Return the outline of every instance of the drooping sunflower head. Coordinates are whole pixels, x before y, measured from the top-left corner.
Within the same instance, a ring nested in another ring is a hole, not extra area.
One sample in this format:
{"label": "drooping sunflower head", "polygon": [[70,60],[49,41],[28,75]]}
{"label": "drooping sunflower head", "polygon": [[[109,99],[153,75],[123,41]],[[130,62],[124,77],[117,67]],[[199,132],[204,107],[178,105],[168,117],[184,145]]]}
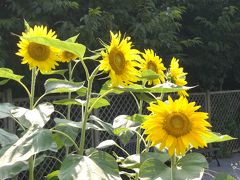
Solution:
{"label": "drooping sunflower head", "polygon": [[178,155],[184,155],[190,147],[198,148],[207,146],[204,138],[211,136],[211,131],[207,128],[211,127],[210,123],[207,120],[209,114],[202,112],[196,112],[201,106],[195,106],[195,102],[189,103],[187,99],[181,96],[178,100],[173,101],[169,95],[167,103],[158,100],[158,104],[152,104],[147,108],[153,113],[148,116],[146,121],[142,124],[142,128],[146,130],[144,132],[147,136],[146,140],[151,141],[152,145],[160,144],[160,150],[167,148],[170,156],[171,156],[175,153]]}
{"label": "drooping sunflower head", "polygon": [[78,58],[78,56],[68,51],[62,51],[60,57],[60,61],[63,62],[69,62]]}
{"label": "drooping sunflower head", "polygon": [[51,71],[51,69],[55,69],[55,66],[59,65],[58,64],[57,62],[58,58],[58,50],[55,48],[29,41],[29,40],[25,39],[25,37],[45,37],[53,39],[56,39],[56,35],[54,31],[50,30],[48,32],[47,27],[41,26],[34,26],[34,28],[30,28],[27,32],[22,33],[22,37],[20,37],[20,42],[17,44],[20,49],[19,50],[16,54],[22,57],[22,64],[24,64],[28,63],[30,69],[37,67],[40,71],[44,73],[45,72]]}
{"label": "drooping sunflower head", "polygon": [[134,67],[139,67],[139,64],[138,59],[140,59],[139,54],[140,52],[137,50],[132,48],[132,42],[130,41],[130,37],[123,37],[121,40],[121,33],[114,34],[110,31],[111,38],[111,42],[109,46],[105,45],[106,50],[105,51],[101,51],[102,58],[104,58],[100,61],[100,65],[99,70],[102,70],[106,72],[109,72],[109,74],[112,84],[113,87],[122,86],[126,86],[133,83],[134,82],[138,81],[140,74],[138,70]]}
{"label": "drooping sunflower head", "polygon": [[[171,61],[170,68],[167,76],[168,76],[170,80],[171,78],[171,82],[172,82],[179,86],[183,86],[187,84],[186,77],[187,73],[183,72],[183,68],[181,67],[179,67],[179,60],[173,57]],[[180,95],[185,96],[189,96],[187,92],[184,90],[182,90],[177,93]]]}
{"label": "drooping sunflower head", "polygon": [[148,80],[148,85],[155,85],[160,84],[166,81],[165,80],[164,70],[166,70],[163,63],[162,62],[162,58],[156,55],[152,49],[145,49],[144,51],[146,52],[142,53],[143,59],[141,62],[142,62],[142,67],[141,71],[150,70],[154,71],[155,73],[159,75],[159,78],[151,80]]}

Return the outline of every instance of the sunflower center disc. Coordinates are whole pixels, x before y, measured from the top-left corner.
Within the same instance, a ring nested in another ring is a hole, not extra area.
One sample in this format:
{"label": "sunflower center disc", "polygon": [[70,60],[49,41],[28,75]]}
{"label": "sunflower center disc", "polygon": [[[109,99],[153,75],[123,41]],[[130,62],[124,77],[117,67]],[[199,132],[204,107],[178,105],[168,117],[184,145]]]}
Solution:
{"label": "sunflower center disc", "polygon": [[180,113],[174,113],[170,115],[167,118],[165,126],[165,130],[170,134],[176,137],[178,137],[187,134],[191,129],[191,123],[187,117],[184,114]]}
{"label": "sunflower center disc", "polygon": [[157,73],[157,69],[156,64],[150,61],[149,63],[148,61],[148,69],[149,69]]}
{"label": "sunflower center disc", "polygon": [[117,50],[112,50],[110,53],[109,57],[110,61],[109,62],[112,68],[115,72],[117,74],[122,74],[123,71],[125,66],[125,59],[123,53]]}
{"label": "sunflower center disc", "polygon": [[44,61],[48,59],[50,55],[50,50],[48,46],[42,45],[37,43],[31,42],[30,43],[28,47],[28,52],[31,58],[33,58],[35,60],[40,61]]}

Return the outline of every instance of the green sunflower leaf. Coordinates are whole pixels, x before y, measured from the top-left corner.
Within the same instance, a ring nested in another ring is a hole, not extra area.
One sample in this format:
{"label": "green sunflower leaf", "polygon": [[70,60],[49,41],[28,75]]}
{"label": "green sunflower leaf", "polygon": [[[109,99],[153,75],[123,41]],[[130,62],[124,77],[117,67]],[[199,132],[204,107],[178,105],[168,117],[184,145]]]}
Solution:
{"label": "green sunflower leaf", "polygon": [[207,143],[222,142],[232,140],[234,140],[238,138],[234,138],[228,135],[221,135],[220,133],[216,133],[214,132],[210,134],[212,135],[211,136],[206,138],[207,137],[203,137],[204,139]]}
{"label": "green sunflower leaf", "polygon": [[109,154],[105,152],[99,151],[96,151],[89,155],[91,156],[70,155],[66,158],[65,159],[60,169],[58,176],[60,180],[64,180],[66,179],[70,180],[77,179],[81,179],[84,177],[90,180],[90,179],[99,180],[120,180],[119,172],[117,164],[114,158]]}
{"label": "green sunflower leaf", "polygon": [[82,88],[84,84],[84,82],[72,82],[67,80],[55,79],[52,78],[47,80],[46,81],[44,85],[45,87],[45,92],[46,94],[55,93],[61,93],[74,92]]}
{"label": "green sunflower leaf", "polygon": [[3,153],[0,158],[0,179],[5,179],[10,178],[14,176],[20,172],[27,169],[26,168],[28,163],[27,160],[32,156],[36,154],[44,151],[51,150],[53,146],[55,144],[52,139],[52,134],[50,130],[36,127],[30,127],[27,132]]}
{"label": "green sunflower leaf", "polygon": [[149,69],[142,72],[141,80],[142,79],[147,80],[151,80],[159,78],[160,75],[153,71]]}
{"label": "green sunflower leaf", "polygon": [[[86,101],[85,100],[77,99],[63,99],[61,100],[57,100],[53,102],[53,104],[62,105],[77,105],[81,106],[86,104]],[[91,98],[90,101],[89,105],[92,106],[92,104],[94,109],[98,109],[98,108],[110,105],[110,104],[106,99],[102,98],[97,100],[97,98]],[[98,101],[97,102],[97,103],[94,102]]]}
{"label": "green sunflower leaf", "polygon": [[187,90],[193,88],[193,87],[182,86],[178,86],[175,84],[168,82],[161,84],[153,86],[154,87],[142,87],[141,85],[135,84],[134,84],[124,87],[113,88],[116,90],[126,92],[134,92],[145,93],[143,92],[149,93],[147,92],[156,93],[165,93],[176,92],[182,90]]}
{"label": "green sunflower leaf", "polygon": [[62,41],[58,39],[54,39],[46,37],[43,37],[36,36],[32,37],[23,37],[21,38],[26,39],[32,42],[33,42],[44,45],[49,46],[50,46],[63,50],[70,52],[76,55],[82,59],[83,59],[86,49],[86,47],[84,45],[77,43],[65,41]]}
{"label": "green sunflower leaf", "polygon": [[0,68],[0,77],[3,78],[14,80],[20,82],[21,80],[24,76],[14,74],[14,73],[11,69],[5,68]]}

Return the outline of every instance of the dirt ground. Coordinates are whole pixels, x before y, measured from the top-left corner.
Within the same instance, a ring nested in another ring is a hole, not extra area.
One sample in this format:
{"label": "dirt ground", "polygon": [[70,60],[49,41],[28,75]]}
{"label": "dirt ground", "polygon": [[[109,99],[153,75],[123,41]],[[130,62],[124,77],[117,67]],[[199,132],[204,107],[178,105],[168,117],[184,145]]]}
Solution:
{"label": "dirt ground", "polygon": [[210,175],[215,175],[216,173],[223,172],[227,173],[233,176],[236,180],[240,180],[240,153],[235,153],[230,158],[226,158],[220,159],[219,158],[220,166],[217,165],[217,161],[216,160],[212,160],[209,164],[209,170],[206,170],[206,172],[203,178],[203,180],[211,180],[216,179]]}

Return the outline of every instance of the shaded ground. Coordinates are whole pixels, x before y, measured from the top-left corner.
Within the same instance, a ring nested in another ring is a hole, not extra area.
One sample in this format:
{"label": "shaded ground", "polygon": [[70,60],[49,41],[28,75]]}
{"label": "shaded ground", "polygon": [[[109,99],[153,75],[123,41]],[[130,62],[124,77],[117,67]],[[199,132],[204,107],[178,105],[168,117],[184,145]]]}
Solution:
{"label": "shaded ground", "polygon": [[[217,164],[217,162],[216,160],[212,160],[209,164],[209,170],[206,171],[207,174],[215,175],[217,171],[218,172],[225,172],[231,175],[237,179],[235,180],[240,180],[240,153],[235,153],[229,158],[219,159],[220,164],[220,168]],[[214,178],[209,175],[204,174],[203,180],[213,180]]]}

